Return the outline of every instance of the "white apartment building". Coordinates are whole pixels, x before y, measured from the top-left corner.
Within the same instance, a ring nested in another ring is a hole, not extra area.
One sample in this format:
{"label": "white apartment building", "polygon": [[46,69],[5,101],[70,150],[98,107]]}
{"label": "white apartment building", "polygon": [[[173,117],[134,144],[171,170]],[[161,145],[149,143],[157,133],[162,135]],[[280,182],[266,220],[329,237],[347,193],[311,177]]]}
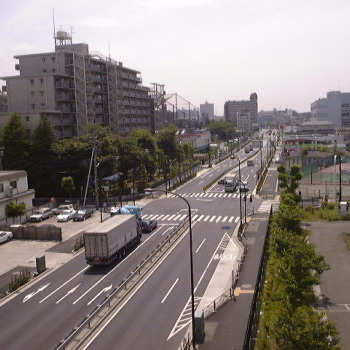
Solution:
{"label": "white apartment building", "polygon": [[252,128],[251,119],[250,113],[249,113],[239,112],[241,113],[237,113],[237,130],[243,132],[247,132],[251,131]]}
{"label": "white apartment building", "polygon": [[188,143],[192,144],[193,147],[195,152],[206,152],[209,148],[211,141],[211,132],[205,129],[202,129],[198,130],[182,130],[177,133],[178,136],[182,145]]}
{"label": "white apartment building", "polygon": [[[32,189],[28,189],[27,172],[20,170],[22,171],[0,171],[0,223],[4,224],[6,221],[6,206],[11,203],[24,203],[27,211],[31,214],[32,208],[32,201],[35,196],[35,191]],[[27,220],[26,216],[21,217],[23,218],[18,218],[17,221],[25,222]],[[10,223],[12,224],[12,218]]]}
{"label": "white apartment building", "polygon": [[[95,52],[90,52],[87,44],[81,43],[73,44],[71,38],[67,32],[59,31],[56,36],[54,52],[43,53],[14,56],[20,62],[14,67],[21,72],[19,76],[1,77],[6,81],[8,116],[13,113],[17,113],[22,119],[29,130],[36,126],[43,115],[47,115],[55,126],[58,137],[68,137],[84,135],[87,124],[97,124],[108,127],[115,133],[126,134],[136,129],[145,129],[154,130],[154,120],[153,101],[149,94],[149,88],[143,86],[139,71],[124,67],[122,63]],[[5,114],[2,119],[2,124],[7,122]]]}
{"label": "white apartment building", "polygon": [[342,93],[339,91],[331,91],[327,93],[327,98],[321,98],[317,100],[311,104],[311,117],[319,121],[328,121],[334,124],[336,128],[345,127],[350,127],[350,93]]}
{"label": "white apartment building", "polygon": [[234,122],[234,124],[237,128],[237,117],[240,112],[246,113],[250,113],[251,122],[253,127],[258,127],[258,97],[256,93],[252,93],[249,100],[235,101],[229,101],[225,102],[224,109],[225,120],[229,120]]}

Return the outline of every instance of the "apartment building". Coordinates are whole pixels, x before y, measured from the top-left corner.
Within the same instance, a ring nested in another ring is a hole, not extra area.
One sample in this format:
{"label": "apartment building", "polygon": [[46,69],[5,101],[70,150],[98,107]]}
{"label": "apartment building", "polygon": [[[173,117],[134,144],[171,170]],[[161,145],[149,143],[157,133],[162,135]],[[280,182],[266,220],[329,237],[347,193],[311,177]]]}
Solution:
{"label": "apartment building", "polygon": [[311,117],[319,121],[328,121],[334,124],[336,128],[345,127],[350,127],[350,93],[343,93],[339,91],[331,91],[327,93],[327,98],[321,98],[315,101],[311,105]]}
{"label": "apartment building", "polygon": [[15,68],[21,72],[19,76],[2,77],[6,82],[8,114],[17,113],[27,125],[27,129],[33,129],[44,115],[48,116],[55,126],[58,136],[63,138],[84,135],[87,124],[97,124],[108,127],[115,133],[126,134],[136,129],[145,129],[154,130],[154,114],[153,101],[149,94],[149,88],[143,86],[139,71],[125,67],[121,63],[96,52],[90,52],[88,44],[82,43],[73,44],[71,38],[67,32],[59,31],[56,36],[54,52],[14,56],[19,61]]}
{"label": "apartment building", "polygon": [[237,118],[240,113],[250,113],[251,123],[253,128],[258,126],[258,97],[256,93],[252,93],[249,100],[235,101],[229,101],[225,102],[224,109],[225,120],[233,121],[235,126],[237,127]]}
{"label": "apartment building", "polygon": [[214,104],[212,103],[205,102],[204,104],[200,104],[200,111],[201,115],[210,119],[210,120],[214,119]]}
{"label": "apartment building", "polygon": [[249,112],[238,112],[237,115],[237,130],[243,132],[250,132],[252,127],[251,118],[251,116]]}
{"label": "apartment building", "polygon": [[[4,224],[7,218],[6,213],[6,206],[11,203],[24,203],[26,207],[27,214],[20,218],[16,218],[16,222],[24,222],[27,220],[27,216],[32,214],[32,201],[35,196],[35,191],[32,189],[28,189],[27,173],[21,170],[19,171],[0,171],[0,224]],[[11,218],[11,223],[13,221]]]}

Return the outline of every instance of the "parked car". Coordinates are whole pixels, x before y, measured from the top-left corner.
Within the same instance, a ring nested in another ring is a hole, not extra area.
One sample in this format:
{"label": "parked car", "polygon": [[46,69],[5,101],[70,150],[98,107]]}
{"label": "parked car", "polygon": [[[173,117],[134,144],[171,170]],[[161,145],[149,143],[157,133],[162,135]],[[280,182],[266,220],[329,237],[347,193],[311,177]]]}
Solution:
{"label": "parked car", "polygon": [[57,221],[59,222],[68,221],[73,218],[75,214],[75,210],[73,209],[70,209],[62,211],[62,213],[57,216]]}
{"label": "parked car", "polygon": [[226,182],[225,178],[221,179],[218,181],[218,184],[225,184]]}
{"label": "parked car", "polygon": [[52,213],[52,210],[49,208],[39,208],[39,209],[35,211],[33,215],[30,216],[30,221],[33,222],[38,222],[43,221],[43,220],[48,218],[51,217]]}
{"label": "parked car", "polygon": [[240,192],[248,192],[249,190],[248,183],[246,182],[242,182],[240,185]]}
{"label": "parked car", "polygon": [[254,166],[254,160],[248,160],[247,162],[247,166]]}
{"label": "parked car", "polygon": [[64,210],[68,210],[73,209],[73,204],[63,204],[58,207],[52,210],[52,214],[57,215],[61,214]]}
{"label": "parked car", "polygon": [[91,218],[93,211],[90,209],[81,209],[76,212],[73,217],[73,221],[83,221],[89,218]]}
{"label": "parked car", "polygon": [[156,228],[157,226],[157,221],[155,220],[142,220],[141,223],[142,232],[150,232]]}
{"label": "parked car", "polygon": [[11,240],[13,237],[13,233],[9,231],[0,231],[0,244]]}

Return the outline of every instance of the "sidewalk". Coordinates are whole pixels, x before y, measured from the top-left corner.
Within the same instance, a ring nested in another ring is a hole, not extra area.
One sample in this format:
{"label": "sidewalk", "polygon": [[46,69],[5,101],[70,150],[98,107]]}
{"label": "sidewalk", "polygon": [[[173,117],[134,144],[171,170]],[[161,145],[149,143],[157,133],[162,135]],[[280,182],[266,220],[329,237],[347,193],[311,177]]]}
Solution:
{"label": "sidewalk", "polygon": [[[265,242],[268,233],[269,219],[269,213],[260,213],[253,215],[244,233],[247,241],[248,248],[238,282],[234,292],[235,297],[224,306],[205,321],[205,342],[197,347],[202,350],[211,350],[222,349],[239,350],[243,349],[244,344],[250,321],[250,315],[254,300],[254,293],[259,281],[260,273],[260,267],[263,255]],[[268,198],[275,198],[276,194],[276,186],[278,174],[274,163],[269,171],[261,192]]]}

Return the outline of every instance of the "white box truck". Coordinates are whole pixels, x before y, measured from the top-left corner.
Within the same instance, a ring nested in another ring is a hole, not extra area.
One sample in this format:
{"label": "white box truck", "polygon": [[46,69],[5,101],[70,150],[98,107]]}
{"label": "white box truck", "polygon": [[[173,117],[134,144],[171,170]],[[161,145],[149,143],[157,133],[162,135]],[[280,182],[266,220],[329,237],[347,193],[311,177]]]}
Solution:
{"label": "white box truck", "polygon": [[85,255],[87,264],[92,265],[108,265],[118,259],[122,258],[127,252],[140,243],[142,234],[140,225],[135,216],[130,214],[128,215],[117,215],[109,218],[105,221],[94,225],[83,233],[83,237],[85,246]]}

